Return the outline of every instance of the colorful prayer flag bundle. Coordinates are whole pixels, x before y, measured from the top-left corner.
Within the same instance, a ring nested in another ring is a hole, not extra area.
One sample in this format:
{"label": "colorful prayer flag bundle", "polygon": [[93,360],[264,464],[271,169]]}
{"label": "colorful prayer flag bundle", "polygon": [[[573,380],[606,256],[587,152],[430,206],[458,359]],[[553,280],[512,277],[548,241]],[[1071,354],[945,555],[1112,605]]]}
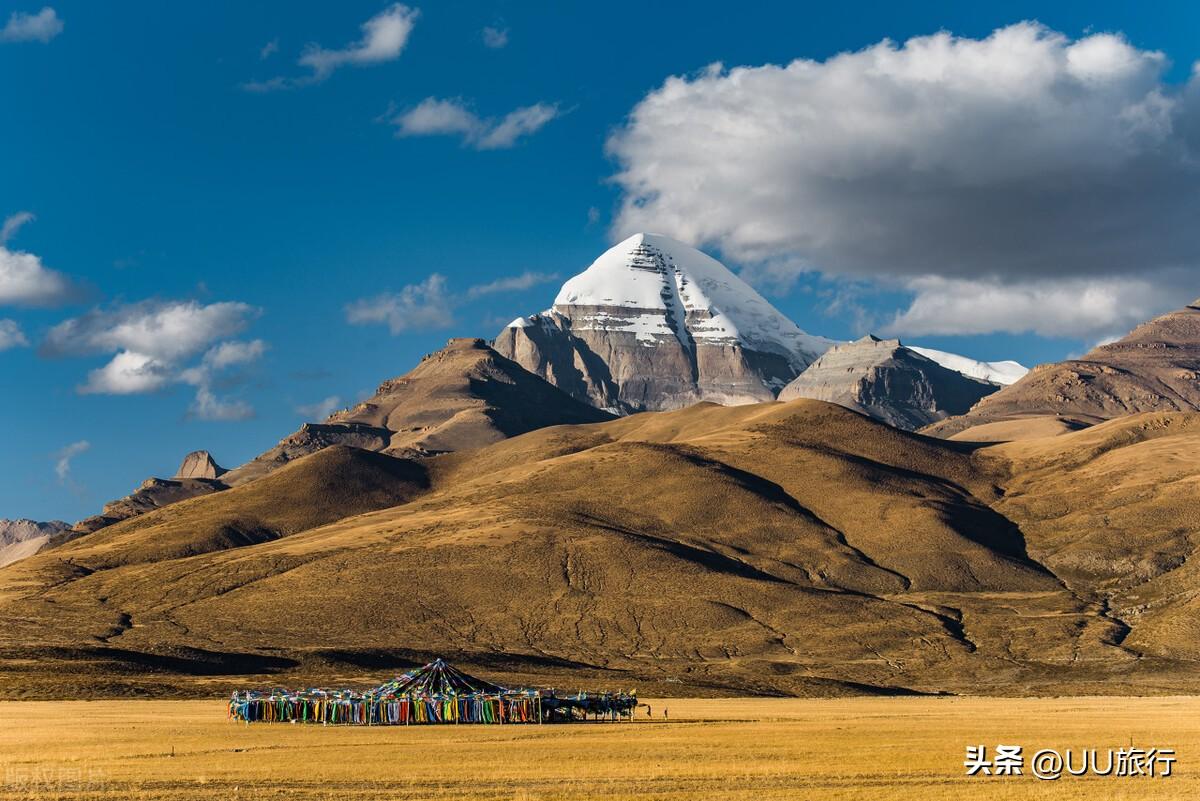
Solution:
{"label": "colorful prayer flag bundle", "polygon": [[510,689],[470,676],[437,659],[424,666],[367,691],[321,689],[253,691],[235,691],[229,702],[229,718],[245,722],[295,722],[328,725],[391,725],[480,723],[499,724],[631,719],[637,704],[636,693],[579,693],[573,696],[559,696],[552,689]]}

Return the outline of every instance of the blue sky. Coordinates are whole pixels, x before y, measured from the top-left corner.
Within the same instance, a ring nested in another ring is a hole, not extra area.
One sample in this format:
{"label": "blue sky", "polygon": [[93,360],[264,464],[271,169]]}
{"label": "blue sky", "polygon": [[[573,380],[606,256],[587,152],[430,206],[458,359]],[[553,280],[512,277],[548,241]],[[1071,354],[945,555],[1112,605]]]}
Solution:
{"label": "blue sky", "polygon": [[[698,77],[713,62],[757,68],[807,58],[819,65],[839,53],[941,32],[983,41],[996,29],[1033,19],[1071,43],[1099,32],[1120,32],[1131,52],[1166,54],[1156,78],[1137,73],[1117,100],[1126,120],[1134,98],[1180,91],[1200,53],[1195,6],[1102,3],[890,4],[418,3],[405,10],[379,2],[178,5],[146,2],[110,4],[53,1],[49,18],[38,3],[0,3],[0,132],[0,218],[13,219],[5,253],[31,255],[68,284],[41,297],[0,291],[0,316],[21,331],[0,354],[4,443],[0,451],[0,517],[81,519],[151,475],[170,475],[188,450],[206,448],[231,467],[271,446],[334,396],[346,406],[454,336],[493,336],[506,321],[549,305],[560,281],[583,268],[630,224],[687,234],[749,277],[805,330],[843,339],[896,323],[906,339],[984,359],[1052,360],[1076,353],[1129,322],[1121,315],[1057,327],[1036,322],[930,325],[928,304],[993,287],[1003,305],[1063,298],[1092,281],[1138,313],[1171,304],[1139,283],[1141,269],[1161,269],[1186,303],[1189,241],[1174,242],[1149,265],[1074,263],[1052,287],[1041,274],[1071,260],[1071,243],[1055,243],[1052,267],[1014,250],[1023,272],[990,265],[984,278],[969,272],[971,243],[923,250],[895,232],[864,225],[899,266],[835,237],[748,234],[736,202],[689,205],[687,181],[652,175],[663,150],[708,153],[695,121],[738,81],[727,72]],[[132,347],[112,330],[173,309],[181,315],[185,344],[147,343],[158,371],[142,392],[120,391],[92,374]],[[351,324],[346,308],[384,295],[414,326],[392,332],[387,324]],[[686,92],[661,104],[690,123],[676,127],[638,108],[672,76],[685,76]],[[1017,202],[978,223],[985,241],[997,216],[1010,213],[1012,238],[1038,238]],[[822,68],[822,83],[783,87],[823,108],[836,76]],[[759,72],[747,113],[772,105],[773,76]],[[785,185],[778,212],[809,220],[802,204]],[[846,108],[863,102],[852,83],[871,71],[849,63]],[[1147,216],[1159,194],[1190,198],[1190,185],[1147,189]],[[373,42],[361,26],[382,14],[395,25]],[[1012,111],[995,99],[965,105],[978,115]],[[742,169],[758,148],[745,147],[721,156]],[[925,100],[940,109],[977,88]],[[969,175],[984,193],[1010,181]],[[980,318],[971,306],[938,319]],[[744,197],[736,169],[724,191]],[[1039,317],[1070,317],[1069,309],[1045,308]],[[223,342],[244,343],[242,351],[211,352]],[[656,192],[654,202],[635,202],[639,190]],[[867,190],[867,179],[854,173],[846,182]]]}

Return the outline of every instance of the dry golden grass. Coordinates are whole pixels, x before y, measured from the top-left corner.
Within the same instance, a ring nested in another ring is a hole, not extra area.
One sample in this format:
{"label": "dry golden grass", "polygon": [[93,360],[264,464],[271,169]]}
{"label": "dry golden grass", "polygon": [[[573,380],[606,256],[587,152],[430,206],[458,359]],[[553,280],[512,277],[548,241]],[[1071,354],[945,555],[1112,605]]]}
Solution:
{"label": "dry golden grass", "polygon": [[[650,700],[656,718],[623,724],[353,728],[237,724],[225,720],[223,701],[9,702],[0,704],[0,798],[244,799],[624,799],[920,799],[1180,799],[1200,797],[1200,776],[1193,768],[1200,746],[1200,698],[1068,698],[1064,699],[856,698],[832,700],[766,699]],[[962,764],[966,744],[1023,744],[1028,753],[1040,748],[1118,748],[1131,742],[1141,747],[1174,747],[1179,759],[1172,778],[1066,778],[1051,783],[1031,777],[966,777]],[[664,705],[670,708],[670,722],[660,720]]]}
{"label": "dry golden grass", "polygon": [[[378,680],[440,656],[497,681],[600,689],[639,686],[645,694],[820,696],[911,691],[1014,695],[1189,694],[1200,688],[1199,559],[1192,558],[1200,503],[1200,414],[1140,415],[1048,439],[981,447],[908,435],[831,404],[802,400],[731,408],[702,404],[679,412],[639,414],[605,424],[546,428],[475,451],[422,461],[430,486],[378,466],[410,464],[362,451],[329,448],[239,488],[168,507],[0,569],[0,697],[15,699],[209,695],[213,678],[235,686],[324,683],[344,674],[373,673]],[[262,527],[287,536],[214,550],[222,532]],[[353,482],[379,489],[374,511],[355,514],[372,497]]]}

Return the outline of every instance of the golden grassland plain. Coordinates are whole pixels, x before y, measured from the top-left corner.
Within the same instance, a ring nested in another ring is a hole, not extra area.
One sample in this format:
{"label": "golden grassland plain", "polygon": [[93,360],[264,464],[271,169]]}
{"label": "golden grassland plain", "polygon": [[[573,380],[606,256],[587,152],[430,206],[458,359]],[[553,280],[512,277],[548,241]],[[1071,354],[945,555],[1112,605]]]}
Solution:
{"label": "golden grassland plain", "polygon": [[[920,799],[1192,799],[1200,796],[1200,698],[911,698],[650,700],[652,720],[641,709],[636,722],[508,726],[336,727],[229,722],[222,701],[0,702],[0,797],[42,799],[593,799]],[[967,777],[963,765],[966,745],[1021,744],[1029,754],[1040,748],[1117,748],[1130,745],[1175,749],[1178,759],[1171,778],[1068,777],[1045,782],[1032,777]]]}

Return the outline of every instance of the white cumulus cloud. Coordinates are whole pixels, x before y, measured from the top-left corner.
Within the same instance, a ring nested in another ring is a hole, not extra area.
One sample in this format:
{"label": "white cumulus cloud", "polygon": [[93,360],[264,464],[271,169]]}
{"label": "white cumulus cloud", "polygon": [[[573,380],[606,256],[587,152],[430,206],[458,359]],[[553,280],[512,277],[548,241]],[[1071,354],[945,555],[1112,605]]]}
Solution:
{"label": "white cumulus cloud", "polygon": [[247,364],[259,360],[268,348],[266,344],[261,338],[247,342],[237,341],[223,342],[206,352],[202,360],[202,365],[213,370],[220,370],[231,366]]}
{"label": "white cumulus cloud", "polygon": [[25,12],[15,11],[11,13],[6,24],[0,31],[0,42],[34,42],[47,43],[60,34],[65,26],[52,7],[44,7],[38,12],[33,14]]}
{"label": "white cumulus cloud", "polygon": [[527,271],[518,275],[501,277],[488,282],[469,286],[462,292],[449,292],[445,277],[437,273],[432,274],[423,282],[403,287],[399,292],[386,293],[352,302],[345,307],[347,322],[358,325],[383,323],[387,325],[393,335],[414,329],[442,329],[455,325],[455,310],[465,304],[495,294],[525,290],[557,278],[557,274]]}
{"label": "white cumulus cloud", "polygon": [[17,233],[21,227],[35,218],[31,213],[22,211],[8,217],[0,228],[0,305],[25,305],[42,306],[55,305],[67,302],[77,295],[77,289],[68,278],[61,273],[46,267],[38,256],[31,253],[10,249],[7,244]]}
{"label": "white cumulus cloud", "polygon": [[189,409],[191,415],[199,419],[213,421],[238,421],[252,418],[255,413],[253,407],[245,401],[220,398],[213,392],[213,385],[220,373],[232,367],[247,365],[260,360],[268,347],[264,341],[256,339],[252,341],[224,341],[207,350],[198,365],[181,371],[178,375],[179,380],[196,388],[196,395]]}
{"label": "white cumulus cloud", "polygon": [[29,343],[19,324],[15,321],[10,319],[0,319],[0,351],[18,347],[27,347]]}
{"label": "white cumulus cloud", "polygon": [[193,416],[208,420],[241,420],[253,416],[253,408],[244,402],[224,400],[213,393],[218,373],[259,360],[268,347],[262,340],[240,341],[225,339],[245,328],[258,314],[260,310],[240,302],[201,304],[195,301],[146,301],[139,303],[94,310],[61,323],[50,330],[40,348],[44,356],[78,356],[113,353],[108,363],[89,372],[87,381],[77,389],[82,394],[135,394],[151,392],[182,383],[196,388],[196,395],[190,411]]}
{"label": "white cumulus cloud", "polygon": [[[812,270],[838,279],[865,280],[910,291],[916,300],[893,323],[899,332],[1055,331],[1068,336],[1093,336],[1124,325],[1131,305],[1161,311],[1200,294],[1193,282],[1200,235],[1200,77],[1176,87],[1164,82],[1165,55],[1135,47],[1119,34],[1099,33],[1074,40],[1038,24],[1024,21],[977,40],[939,33],[898,43],[888,41],[818,61],[726,69],[718,63],[695,75],[672,77],[640,101],[608,143],[623,196],[613,235],[651,229],[714,247],[776,279]],[[1032,314],[1008,314],[1017,299],[1056,304],[1037,311],[1061,320],[1031,325]],[[1115,292],[1136,298],[1133,304],[1107,303]]]}
{"label": "white cumulus cloud", "polygon": [[1169,281],[1162,285],[1129,277],[1070,278],[1003,283],[993,279],[959,279],[930,276],[912,280],[908,286],[916,293],[912,303],[883,328],[884,334],[927,335],[983,334],[999,331],[1026,331],[1049,337],[1079,337],[1110,340],[1122,336],[1137,325],[1169,308],[1183,306],[1191,297],[1181,297],[1177,289],[1184,281]]}
{"label": "white cumulus cloud", "polygon": [[42,345],[43,353],[50,356],[91,354],[126,350],[148,355],[164,363],[171,363],[198,354],[211,343],[244,329],[259,313],[258,309],[241,302],[220,302],[206,305],[195,301],[145,301],[137,303],[93,310],[79,317],[68,319],[51,329]]}
{"label": "white cumulus cloud", "polygon": [[233,399],[222,399],[215,395],[208,385],[202,385],[197,388],[195,399],[189,408],[189,414],[198,419],[209,421],[241,421],[251,419],[256,415],[252,406],[245,401]]}
{"label": "white cumulus cloud", "polygon": [[447,293],[445,277],[434,272],[422,283],[405,286],[398,292],[381,294],[372,298],[361,299],[347,305],[345,309],[348,322],[358,325],[376,323],[385,323],[394,335],[410,329],[436,329],[450,327],[454,322],[454,299]]}
{"label": "white cumulus cloud", "polygon": [[159,390],[168,384],[172,378],[169,366],[149,355],[132,351],[121,350],[107,364],[89,372],[87,382],[78,388],[81,394],[111,394],[115,395],[138,394]]}
{"label": "white cumulus cloud", "polygon": [[458,135],[465,144],[479,150],[511,149],[522,137],[533,134],[559,115],[558,105],[543,103],[518,108],[499,118],[481,118],[460,99],[441,99],[429,97],[414,107],[394,116],[390,121],[396,128],[396,137],[443,135]]}
{"label": "white cumulus cloud", "polygon": [[[307,46],[298,60],[299,65],[310,70],[310,74],[299,78],[277,77],[261,81],[251,81],[243,84],[241,88],[253,92],[264,92],[294,88],[321,82],[342,66],[366,66],[395,60],[403,52],[419,15],[418,10],[396,2],[361,24],[362,38],[342,48],[328,49],[314,43]],[[264,59],[277,49],[277,42],[273,41],[261,50],[260,59]]]}

